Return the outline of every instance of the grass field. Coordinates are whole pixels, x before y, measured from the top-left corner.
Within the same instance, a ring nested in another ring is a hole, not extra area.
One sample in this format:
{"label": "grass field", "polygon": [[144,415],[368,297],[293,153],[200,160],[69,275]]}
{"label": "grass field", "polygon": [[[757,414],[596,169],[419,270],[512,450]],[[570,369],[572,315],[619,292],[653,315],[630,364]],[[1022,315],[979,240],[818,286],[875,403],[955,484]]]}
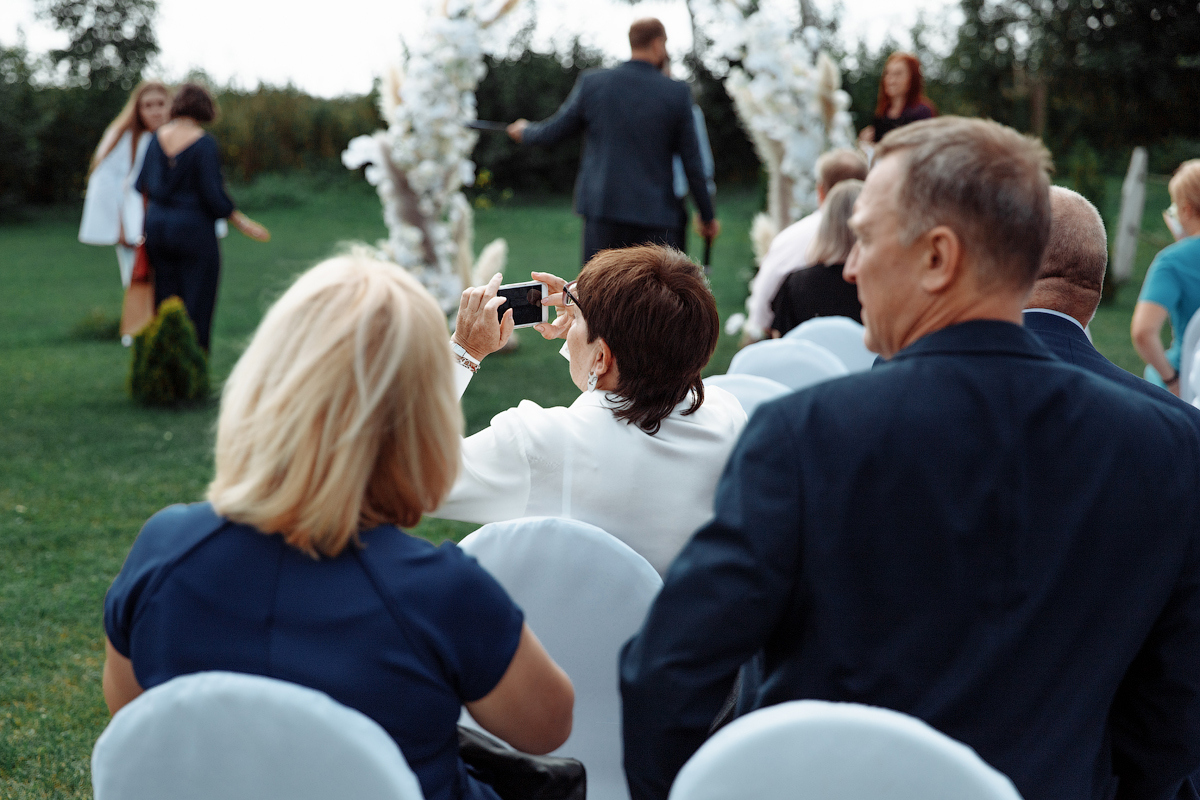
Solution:
{"label": "grass field", "polygon": [[[103,649],[102,598],[144,519],[166,504],[199,499],[210,476],[215,401],[181,410],[150,410],[134,406],[125,392],[129,355],[116,341],[90,339],[82,320],[117,316],[122,295],[112,250],[77,244],[78,209],[48,209],[21,226],[0,227],[0,798],[78,798],[90,796],[89,759],[92,745],[109,718],[99,689]],[[366,186],[338,184],[289,190],[248,190],[246,209],[272,229],[274,239],[264,246],[234,235],[224,243],[224,274],[214,330],[212,372],[219,386],[266,308],[296,274],[351,240],[373,241],[383,234],[378,201]],[[503,235],[511,245],[507,280],[527,279],[531,268],[573,277],[578,269],[580,224],[565,197],[515,201],[477,214],[477,247]],[[468,430],[484,428],[491,416],[526,397],[543,404],[568,404],[577,393],[555,345],[526,330],[517,353],[490,357],[463,399]],[[1152,255],[1171,241],[1158,212],[1167,205],[1165,184],[1153,183],[1134,282],[1120,291],[1114,304],[1104,307],[1091,327],[1098,347],[1121,366],[1140,372],[1141,364],[1129,343],[1128,325],[1141,277]],[[758,194],[730,191],[717,198],[725,231],[714,251],[713,286],[723,319],[742,307],[751,258],[747,233]],[[415,532],[434,540],[462,537],[475,526],[426,520]],[[735,339],[725,335],[708,372],[723,372],[735,348]],[[1110,180],[1107,219],[1114,222],[1120,181]]]}

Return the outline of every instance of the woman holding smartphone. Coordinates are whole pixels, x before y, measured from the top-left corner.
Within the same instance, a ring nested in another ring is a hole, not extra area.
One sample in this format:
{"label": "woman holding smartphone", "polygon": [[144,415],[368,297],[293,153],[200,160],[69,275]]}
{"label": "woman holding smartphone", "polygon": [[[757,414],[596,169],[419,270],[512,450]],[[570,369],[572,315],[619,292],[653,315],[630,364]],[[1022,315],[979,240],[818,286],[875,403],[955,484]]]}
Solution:
{"label": "woman holding smartphone", "polygon": [[[556,307],[556,320],[534,326],[547,339],[565,338],[571,378],[582,394],[570,407],[543,408],[528,400],[494,417],[489,428],[463,440],[463,467],[452,490],[432,516],[481,523],[531,516],[559,516],[588,522],[623,540],[663,574],[691,534],[711,516],[715,484],[747,418],[736,398],[719,388],[704,386],[700,377],[716,346],[719,333],[718,309],[699,268],[679,251],[659,245],[600,251],[571,283],[547,273],[532,273],[533,279],[545,283],[550,293],[544,302]],[[487,285],[464,291],[454,336],[462,390],[481,360],[504,345],[513,330],[511,310],[498,320],[500,275]]]}
{"label": "woman holding smartphone", "polygon": [[[1147,365],[1145,378],[1165,387],[1178,396],[1180,392],[1179,373],[1183,335],[1189,322],[1200,307],[1200,158],[1185,162],[1177,169],[1168,186],[1172,205],[1163,216],[1177,241],[1160,252],[1148,270],[1131,323],[1131,334],[1134,346]],[[1174,339],[1170,347],[1164,350],[1161,339],[1161,329],[1169,317]]]}

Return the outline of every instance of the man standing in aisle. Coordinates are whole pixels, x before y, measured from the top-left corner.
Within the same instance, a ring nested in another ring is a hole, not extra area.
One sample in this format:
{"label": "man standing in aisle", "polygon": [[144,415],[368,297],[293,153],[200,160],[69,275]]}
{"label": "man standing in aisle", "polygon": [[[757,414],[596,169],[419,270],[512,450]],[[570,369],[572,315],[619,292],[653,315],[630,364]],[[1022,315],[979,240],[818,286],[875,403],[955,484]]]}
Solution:
{"label": "man standing in aisle", "polygon": [[551,118],[534,124],[522,118],[507,127],[511,138],[519,143],[551,146],[581,131],[584,135],[583,153],[575,190],[575,211],[584,217],[583,264],[600,250],[649,243],[667,244],[682,249],[677,230],[679,205],[673,189],[673,155],[680,154],[691,192],[699,211],[701,236],[715,237],[720,228],[707,187],[691,108],[693,103],[687,85],[664,76],[660,70],[667,57],[665,29],[659,19],[647,18],[633,22],[629,32],[632,59],[612,69],[588,71],[581,75],[569,97]]}

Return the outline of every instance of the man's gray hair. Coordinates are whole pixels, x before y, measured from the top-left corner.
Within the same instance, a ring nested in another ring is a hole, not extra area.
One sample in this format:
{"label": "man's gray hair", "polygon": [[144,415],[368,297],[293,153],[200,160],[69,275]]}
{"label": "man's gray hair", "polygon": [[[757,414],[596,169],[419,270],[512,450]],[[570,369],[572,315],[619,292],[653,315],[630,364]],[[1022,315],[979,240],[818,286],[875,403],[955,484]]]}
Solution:
{"label": "man's gray hair", "polygon": [[876,149],[877,160],[895,154],[905,159],[907,170],[897,196],[905,237],[909,243],[940,224],[956,231],[968,253],[975,257],[985,283],[1025,288],[1031,285],[1039,269],[1050,230],[1049,173],[1053,168],[1049,152],[1039,140],[992,121],[947,116],[911,124],[887,133]]}
{"label": "man's gray hair", "polygon": [[1102,289],[1108,258],[1108,246],[1105,228],[1100,214],[1094,205],[1080,194],[1062,187],[1055,186],[1050,189],[1050,200],[1052,216],[1051,233],[1036,279],[1060,278],[1073,286],[1099,293]]}

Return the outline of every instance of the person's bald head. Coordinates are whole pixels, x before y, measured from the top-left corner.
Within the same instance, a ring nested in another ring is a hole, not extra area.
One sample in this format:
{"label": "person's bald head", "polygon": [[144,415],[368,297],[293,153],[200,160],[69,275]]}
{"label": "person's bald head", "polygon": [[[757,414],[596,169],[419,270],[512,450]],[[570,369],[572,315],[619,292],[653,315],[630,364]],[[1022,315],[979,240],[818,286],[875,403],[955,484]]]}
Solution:
{"label": "person's bald head", "polygon": [[1051,309],[1071,316],[1085,326],[1090,322],[1099,304],[1108,258],[1108,244],[1103,221],[1095,206],[1080,194],[1055,185],[1050,190],[1051,224],[1050,235],[1033,288],[1025,307]]}

